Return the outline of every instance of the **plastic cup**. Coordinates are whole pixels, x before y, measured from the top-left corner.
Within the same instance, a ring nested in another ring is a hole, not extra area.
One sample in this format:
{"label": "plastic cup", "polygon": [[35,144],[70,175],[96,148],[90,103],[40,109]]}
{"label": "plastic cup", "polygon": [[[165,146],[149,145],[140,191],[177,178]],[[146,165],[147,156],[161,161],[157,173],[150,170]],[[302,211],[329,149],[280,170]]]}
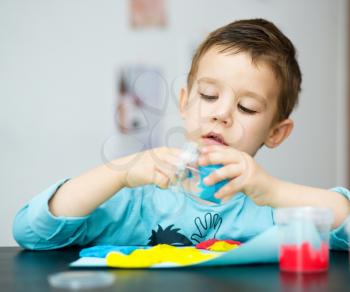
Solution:
{"label": "plastic cup", "polygon": [[204,184],[204,179],[212,173],[224,165],[219,164],[202,166],[198,166],[197,163],[199,156],[199,149],[197,144],[193,143],[186,143],[184,146],[178,162],[175,178],[170,184],[169,188],[173,191],[184,193],[192,197],[201,203],[207,205],[214,205],[221,204],[221,200],[215,197],[215,193],[229,181],[227,179],[210,186]]}
{"label": "plastic cup", "polygon": [[275,217],[276,222],[279,227],[280,234],[279,255],[279,266],[281,271],[296,272],[318,272],[327,271],[329,264],[329,235],[333,219],[333,215],[331,209],[312,207],[296,207],[294,208],[280,208],[276,210]]}
{"label": "plastic cup", "polygon": [[[348,238],[348,242],[350,242],[350,216],[346,219],[345,224],[345,230],[347,234]],[[350,264],[350,244],[349,247],[349,256],[348,254],[349,262],[349,266]]]}
{"label": "plastic cup", "polygon": [[350,239],[350,215],[345,221],[345,230],[347,234],[349,241]]}

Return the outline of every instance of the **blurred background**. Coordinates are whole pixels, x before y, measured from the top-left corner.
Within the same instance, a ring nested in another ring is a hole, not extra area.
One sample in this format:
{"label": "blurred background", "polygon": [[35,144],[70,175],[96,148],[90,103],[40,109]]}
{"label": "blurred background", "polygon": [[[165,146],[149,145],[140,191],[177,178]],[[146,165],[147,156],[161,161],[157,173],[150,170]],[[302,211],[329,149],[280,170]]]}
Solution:
{"label": "blurred background", "polygon": [[257,156],[258,162],[274,176],[293,182],[325,188],[341,185],[349,187],[348,125],[349,51],[349,4],[347,0],[219,0],[215,1],[175,0],[154,1],[110,0],[0,0],[0,133],[1,137],[0,150],[0,246],[15,245],[11,231],[14,215],[28,200],[61,178],[72,177],[121,155],[160,145],[181,146],[183,133],[177,107],[178,91],[184,83],[194,49],[210,31],[237,19],[261,17],[272,21],[292,40],[298,51],[298,58],[303,74],[302,92],[299,105],[292,117],[295,121],[295,130],[285,144],[274,150],[263,149]]}

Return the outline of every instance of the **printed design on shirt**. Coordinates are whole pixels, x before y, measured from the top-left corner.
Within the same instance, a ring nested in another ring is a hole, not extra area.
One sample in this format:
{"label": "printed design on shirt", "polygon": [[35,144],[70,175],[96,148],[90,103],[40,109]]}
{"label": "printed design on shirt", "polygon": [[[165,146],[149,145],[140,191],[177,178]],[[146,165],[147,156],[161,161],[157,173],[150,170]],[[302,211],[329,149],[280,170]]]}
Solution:
{"label": "printed design on shirt", "polygon": [[153,246],[157,245],[158,244],[166,244],[180,246],[189,246],[194,244],[184,235],[180,233],[179,232],[180,228],[173,228],[174,224],[167,226],[164,230],[158,223],[158,231],[152,230],[152,235],[148,238],[149,240],[148,245]]}
{"label": "printed design on shirt", "polygon": [[197,228],[198,232],[194,233],[191,235],[191,239],[197,243],[201,242],[205,240],[207,235],[214,234],[209,237],[211,238],[215,238],[217,233],[221,226],[222,222],[222,217],[217,213],[213,214],[208,212],[204,216],[204,218],[196,217],[194,221],[195,224]]}

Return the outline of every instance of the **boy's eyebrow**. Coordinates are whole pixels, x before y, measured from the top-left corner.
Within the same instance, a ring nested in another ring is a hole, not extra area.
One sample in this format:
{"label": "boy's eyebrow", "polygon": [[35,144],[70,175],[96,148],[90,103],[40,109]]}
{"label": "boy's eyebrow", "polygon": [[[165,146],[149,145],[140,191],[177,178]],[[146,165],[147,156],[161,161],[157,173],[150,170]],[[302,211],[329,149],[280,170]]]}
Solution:
{"label": "boy's eyebrow", "polygon": [[221,82],[217,79],[208,77],[201,77],[203,78],[199,78],[197,81],[197,83],[206,83],[215,84],[219,85],[220,83]]}
{"label": "boy's eyebrow", "polygon": [[248,91],[244,91],[240,92],[239,96],[244,96],[251,97],[257,99],[266,105],[267,103],[267,98],[266,98],[263,96],[252,91],[246,90]]}
{"label": "boy's eyebrow", "polygon": [[[267,98],[255,92],[248,90],[243,90],[237,95],[241,96],[245,96],[250,97],[257,99],[266,105],[267,103]],[[202,77],[197,80],[198,83],[208,83],[213,84],[220,85],[221,82],[217,79],[209,77]]]}

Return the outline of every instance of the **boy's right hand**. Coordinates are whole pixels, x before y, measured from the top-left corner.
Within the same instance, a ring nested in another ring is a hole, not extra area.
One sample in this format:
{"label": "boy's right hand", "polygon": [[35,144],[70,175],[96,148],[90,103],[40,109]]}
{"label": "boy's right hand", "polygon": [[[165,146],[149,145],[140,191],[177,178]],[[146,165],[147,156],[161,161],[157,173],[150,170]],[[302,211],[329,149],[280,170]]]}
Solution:
{"label": "boy's right hand", "polygon": [[181,152],[181,149],[164,147],[160,147],[133,154],[124,158],[126,163],[123,171],[123,182],[125,187],[130,187],[130,188],[148,184],[154,184],[162,188],[168,188],[169,184],[175,177],[177,166]]}

